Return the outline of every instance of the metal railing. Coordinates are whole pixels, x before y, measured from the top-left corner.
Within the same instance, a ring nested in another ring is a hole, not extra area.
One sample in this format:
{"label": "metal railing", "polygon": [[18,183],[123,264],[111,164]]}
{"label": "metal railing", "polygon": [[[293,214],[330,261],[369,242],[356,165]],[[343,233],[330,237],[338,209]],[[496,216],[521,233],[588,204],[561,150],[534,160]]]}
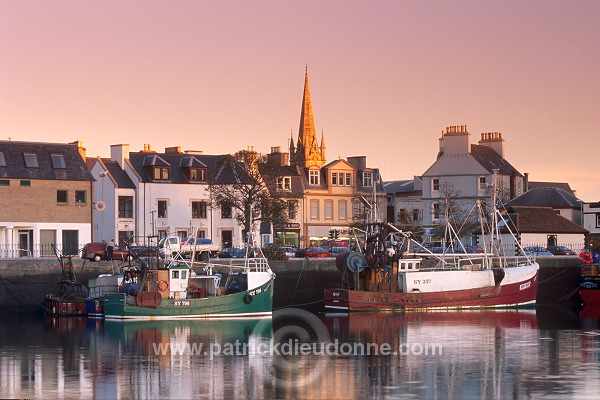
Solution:
{"label": "metal railing", "polygon": [[61,254],[70,255],[77,257],[81,257],[81,251],[85,244],[71,245],[38,244],[35,244],[29,248],[24,248],[18,244],[0,244],[0,258],[52,258],[57,257],[54,248],[55,246]]}

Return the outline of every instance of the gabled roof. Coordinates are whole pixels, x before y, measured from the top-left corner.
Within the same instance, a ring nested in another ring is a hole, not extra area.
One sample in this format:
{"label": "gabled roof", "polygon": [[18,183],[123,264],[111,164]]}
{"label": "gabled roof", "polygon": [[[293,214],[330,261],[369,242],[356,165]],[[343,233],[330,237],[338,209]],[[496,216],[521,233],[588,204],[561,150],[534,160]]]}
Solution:
{"label": "gabled roof", "polygon": [[[76,144],[31,142],[11,141],[0,141],[0,151],[4,156],[6,166],[0,166],[0,178],[46,180],[57,180],[90,181],[94,180],[86,164],[85,160],[81,157]],[[38,162],[38,167],[26,167],[24,159],[24,154],[35,154]],[[55,168],[52,161],[51,155],[61,155],[64,160],[64,168]]]}
{"label": "gabled roof", "polygon": [[204,168],[208,167],[204,163],[194,156],[188,156],[184,156],[180,159],[180,163],[179,166],[183,168],[189,168],[193,167],[198,168]]}
{"label": "gabled roof", "polygon": [[121,188],[135,189],[136,188],[133,182],[124,170],[119,166],[118,162],[103,158],[102,161],[108,171],[113,178],[116,182],[116,187]]}
{"label": "gabled roof", "polygon": [[503,158],[495,151],[491,147],[472,144],[470,154],[488,171],[492,174],[496,168],[499,174],[504,175],[511,175],[514,171],[518,176],[522,176],[508,161]]}
{"label": "gabled roof", "polygon": [[541,187],[532,189],[507,203],[507,206],[530,206],[541,207],[564,208],[581,208],[581,201],[571,193],[568,192],[563,189],[554,187]]}
{"label": "gabled roof", "polygon": [[533,207],[513,206],[508,208],[507,212],[517,214],[511,218],[516,225],[518,233],[543,233],[552,234],[557,233],[586,234],[590,232],[588,230],[565,218],[557,214],[552,208],[546,207]]}

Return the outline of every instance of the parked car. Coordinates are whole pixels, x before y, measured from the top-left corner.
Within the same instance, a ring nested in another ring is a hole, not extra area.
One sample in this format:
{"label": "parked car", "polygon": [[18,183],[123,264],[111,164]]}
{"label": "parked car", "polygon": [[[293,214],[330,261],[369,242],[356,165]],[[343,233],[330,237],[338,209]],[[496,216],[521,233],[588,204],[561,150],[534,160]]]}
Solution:
{"label": "parked car", "polygon": [[218,257],[221,258],[245,258],[246,254],[244,249],[234,248],[224,248],[218,253]]}
{"label": "parked car", "polygon": [[484,253],[483,248],[479,246],[466,246],[465,248],[468,254],[469,253]]}
{"label": "parked car", "polygon": [[346,247],[331,247],[329,250],[331,257],[337,257],[337,255],[338,255],[345,252],[350,252],[350,249]]}
{"label": "parked car", "polygon": [[549,246],[548,245],[547,250],[554,255],[577,255],[575,252],[568,248],[564,246]]}
{"label": "parked car", "polygon": [[554,255],[545,248],[546,247],[538,246],[528,246],[523,249],[523,250],[526,255],[545,256],[552,256]]}
{"label": "parked car", "polygon": [[317,247],[312,247],[304,249],[304,257],[309,257],[320,258],[331,257],[331,256],[330,252],[323,248]]}
{"label": "parked car", "polygon": [[133,246],[131,249],[140,257],[158,257],[159,253],[158,247],[154,246]]}
{"label": "parked car", "polygon": [[[106,249],[107,243],[103,242],[93,242],[85,245],[82,251],[82,257],[91,260],[96,261],[107,260]],[[113,252],[113,259],[118,260],[130,260],[134,258],[134,256],[129,250],[125,249],[121,249],[117,246],[115,246]]]}
{"label": "parked car", "polygon": [[280,250],[284,253],[287,258],[295,257],[296,255],[296,250],[291,247],[280,247]]}

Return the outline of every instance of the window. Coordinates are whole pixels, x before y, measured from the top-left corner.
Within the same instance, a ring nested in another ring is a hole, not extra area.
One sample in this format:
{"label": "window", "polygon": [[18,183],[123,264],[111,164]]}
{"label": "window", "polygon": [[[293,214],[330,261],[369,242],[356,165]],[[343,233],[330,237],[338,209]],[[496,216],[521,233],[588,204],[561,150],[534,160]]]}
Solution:
{"label": "window", "polygon": [[179,272],[181,271],[177,270],[172,270],[172,274],[171,279],[179,279]]}
{"label": "window", "polygon": [[10,186],[10,180],[7,180],[4,179],[0,180],[0,186]]}
{"label": "window", "polygon": [[230,204],[222,204],[221,207],[221,218],[226,219],[231,219],[232,217],[232,208]]}
{"label": "window", "polygon": [[[133,218],[133,196],[118,196],[118,218]],[[166,210],[166,203],[165,208]]]}
{"label": "window", "polygon": [[353,218],[356,219],[360,218],[361,215],[360,204],[359,202],[353,202],[352,207],[353,205]]}
{"label": "window", "polygon": [[435,191],[439,191],[439,178],[433,178],[432,181],[432,190]]}
{"label": "window", "polygon": [[335,172],[331,174],[331,185],[338,185],[338,173]]}
{"label": "window", "polygon": [[419,209],[413,209],[412,212],[412,218],[413,222],[418,222],[420,218],[419,217]]}
{"label": "window", "polygon": [[309,184],[312,185],[318,185],[320,184],[319,175],[320,171],[318,170],[310,170],[309,173]]}
{"label": "window", "polygon": [[311,200],[310,204],[311,208],[311,219],[319,219],[319,201],[317,200]]}
{"label": "window", "polygon": [[346,220],[347,218],[347,205],[346,201],[339,201],[338,205],[338,209],[339,219],[342,220]]}
{"label": "window", "polygon": [[188,179],[193,182],[206,182],[206,168],[189,167]]}
{"label": "window", "polygon": [[596,213],[596,228],[599,228],[600,226],[600,213]]}
{"label": "window", "polygon": [[370,172],[363,172],[363,186],[366,187],[371,187],[373,183],[373,174]]}
{"label": "window", "polygon": [[298,202],[295,200],[291,200],[289,201],[288,202],[288,218],[291,220],[295,219],[297,216],[297,206]]}
{"label": "window", "polygon": [[192,218],[199,218],[203,219],[207,218],[207,202],[203,201],[193,201],[192,204]]}
{"label": "window", "polygon": [[340,186],[351,186],[352,182],[351,175],[351,173],[343,173],[339,172],[341,173],[332,173],[331,178],[331,185]]}
{"label": "window", "polygon": [[160,218],[166,218],[167,216],[167,201],[165,200],[158,200],[157,205],[157,217]]}
{"label": "window", "polygon": [[169,180],[170,178],[170,168],[168,167],[154,167],[153,171],[154,175],[153,176],[154,180]]}
{"label": "window", "polygon": [[485,190],[487,187],[486,181],[486,177],[485,176],[481,176],[479,177],[478,178],[478,184],[479,190]]}
{"label": "window", "polygon": [[325,219],[333,219],[333,201],[329,200],[327,200],[324,202],[325,214]]}
{"label": "window", "polygon": [[31,185],[31,181],[29,180],[21,180],[20,182],[20,186],[23,187],[30,187]]}
{"label": "window", "polygon": [[440,203],[433,203],[432,206],[432,219],[435,220],[439,220],[441,217],[441,210]]}
{"label": "window", "polygon": [[6,162],[5,157],[3,152],[0,152],[0,167],[2,167],[6,166]]}
{"label": "window", "polygon": [[75,193],[75,204],[86,204],[86,191],[76,190]]}
{"label": "window", "polygon": [[62,154],[51,154],[51,159],[53,167],[53,168],[58,169],[65,169],[66,167],[64,157]]}
{"label": "window", "polygon": [[278,177],[277,180],[277,189],[280,190],[291,190],[291,177]]}
{"label": "window", "polygon": [[29,168],[38,168],[39,166],[37,155],[32,153],[24,153],[23,156],[24,156],[25,166]]}
{"label": "window", "polygon": [[68,191],[66,190],[57,190],[57,203],[62,204],[67,204],[68,202]]}

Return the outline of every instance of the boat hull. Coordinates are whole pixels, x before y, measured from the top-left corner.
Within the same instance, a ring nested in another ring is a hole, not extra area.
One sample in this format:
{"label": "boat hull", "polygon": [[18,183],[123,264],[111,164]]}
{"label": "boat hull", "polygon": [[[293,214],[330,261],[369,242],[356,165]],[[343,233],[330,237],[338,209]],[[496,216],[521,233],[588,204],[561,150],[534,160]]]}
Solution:
{"label": "boat hull", "polygon": [[75,300],[55,298],[45,298],[43,304],[44,310],[47,315],[56,316],[83,316],[87,315],[86,305],[84,300]]}
{"label": "boat hull", "polygon": [[596,276],[588,276],[586,277],[582,277],[580,281],[580,286],[579,293],[585,305],[600,305],[600,277]]}
{"label": "boat hull", "polygon": [[[375,311],[396,311],[430,309],[494,308],[533,307],[536,302],[539,271],[536,267],[529,275],[523,276],[521,280],[514,281],[504,284],[475,288],[428,292],[411,292],[407,293],[399,292],[366,291],[342,289],[325,289],[325,307],[328,312]],[[434,273],[444,274],[443,270]]]}
{"label": "boat hull", "polygon": [[135,298],[121,293],[117,294],[107,294],[104,298],[104,319],[158,320],[175,319],[235,318],[269,317],[272,313],[273,279],[257,288],[232,294],[204,298],[188,299],[163,299],[157,307],[143,307],[135,304]]}

